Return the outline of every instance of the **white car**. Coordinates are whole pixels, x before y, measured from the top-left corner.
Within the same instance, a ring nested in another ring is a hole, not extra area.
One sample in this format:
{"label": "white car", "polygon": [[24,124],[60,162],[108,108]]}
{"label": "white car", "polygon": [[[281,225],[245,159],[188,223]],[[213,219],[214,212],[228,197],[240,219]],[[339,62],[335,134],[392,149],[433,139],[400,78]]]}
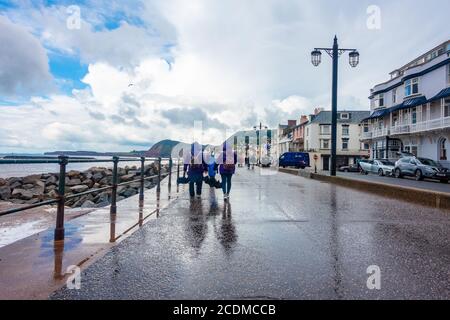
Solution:
{"label": "white car", "polygon": [[371,173],[375,173],[379,175],[380,176],[390,176],[393,174],[393,170],[395,165],[394,163],[389,161],[390,160],[370,160],[366,161],[361,161],[359,165],[360,165],[361,169],[361,173],[366,174]]}

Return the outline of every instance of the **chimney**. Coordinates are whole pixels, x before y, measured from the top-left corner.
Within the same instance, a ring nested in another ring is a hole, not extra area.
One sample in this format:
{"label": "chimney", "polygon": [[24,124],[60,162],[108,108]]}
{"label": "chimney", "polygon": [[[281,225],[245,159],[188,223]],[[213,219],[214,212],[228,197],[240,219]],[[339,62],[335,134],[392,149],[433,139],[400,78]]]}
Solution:
{"label": "chimney", "polygon": [[316,115],[323,111],[324,111],[324,109],[319,107],[318,107],[314,109],[314,115]]}
{"label": "chimney", "polygon": [[302,124],[308,121],[308,116],[304,115],[302,115],[300,119],[299,125],[300,124]]}
{"label": "chimney", "polygon": [[297,122],[296,120],[288,120],[288,127],[292,127],[296,126]]}

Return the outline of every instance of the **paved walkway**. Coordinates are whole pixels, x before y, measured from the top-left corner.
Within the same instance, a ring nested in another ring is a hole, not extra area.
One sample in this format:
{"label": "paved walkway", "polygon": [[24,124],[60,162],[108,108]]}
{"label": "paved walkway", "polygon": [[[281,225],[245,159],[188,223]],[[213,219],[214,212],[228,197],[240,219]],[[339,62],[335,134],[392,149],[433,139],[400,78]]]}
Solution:
{"label": "paved walkway", "polygon": [[[76,265],[84,268],[103,255],[116,244],[125,239],[146,222],[156,218],[161,210],[177,197],[177,187],[172,187],[171,193],[168,192],[168,182],[165,178],[161,184],[161,193],[158,200],[155,188],[145,191],[144,207],[140,210],[138,196],[131,197],[117,203],[117,216],[110,217],[109,206],[65,222],[65,241],[58,243],[53,242],[54,232],[54,227],[0,248],[0,299],[47,299],[50,294],[64,285],[68,275],[66,271],[69,266]],[[24,215],[27,211],[18,214]]]}
{"label": "paved walkway", "polygon": [[[360,298],[365,299],[396,298],[450,298],[450,218],[449,213],[287,174],[263,175],[241,168],[234,178],[230,203],[225,205],[219,190],[205,190],[201,200],[191,201],[186,193],[162,211],[159,218],[150,222],[118,245],[82,273],[80,290],[61,289],[53,295],[53,299],[254,299],[262,298],[285,299],[327,299]],[[367,289],[367,267],[377,265],[381,270],[381,290]]]}

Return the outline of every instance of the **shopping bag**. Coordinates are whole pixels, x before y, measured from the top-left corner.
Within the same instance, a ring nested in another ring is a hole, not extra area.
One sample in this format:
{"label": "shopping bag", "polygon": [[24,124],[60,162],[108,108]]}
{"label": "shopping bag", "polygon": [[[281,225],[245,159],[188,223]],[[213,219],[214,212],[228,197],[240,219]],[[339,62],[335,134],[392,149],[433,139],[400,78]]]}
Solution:
{"label": "shopping bag", "polygon": [[184,177],[180,177],[177,179],[177,183],[180,184],[187,184],[191,181],[190,180],[188,177],[182,176]]}

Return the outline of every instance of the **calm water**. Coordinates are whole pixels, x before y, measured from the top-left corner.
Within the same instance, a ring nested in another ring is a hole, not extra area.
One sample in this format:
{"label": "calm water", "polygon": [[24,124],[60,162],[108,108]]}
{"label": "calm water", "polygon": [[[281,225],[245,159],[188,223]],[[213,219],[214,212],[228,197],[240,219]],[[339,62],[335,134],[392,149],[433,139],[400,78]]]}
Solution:
{"label": "calm water", "polygon": [[[59,164],[0,164],[0,178],[17,177],[22,177],[33,174],[48,173],[59,173]],[[83,171],[95,166],[102,167],[112,168],[112,163],[69,163],[67,166],[67,171],[74,170]],[[123,162],[118,165],[122,167],[135,165],[139,167],[141,162],[137,161],[135,162]],[[97,159],[111,159],[111,157],[97,157]]]}

